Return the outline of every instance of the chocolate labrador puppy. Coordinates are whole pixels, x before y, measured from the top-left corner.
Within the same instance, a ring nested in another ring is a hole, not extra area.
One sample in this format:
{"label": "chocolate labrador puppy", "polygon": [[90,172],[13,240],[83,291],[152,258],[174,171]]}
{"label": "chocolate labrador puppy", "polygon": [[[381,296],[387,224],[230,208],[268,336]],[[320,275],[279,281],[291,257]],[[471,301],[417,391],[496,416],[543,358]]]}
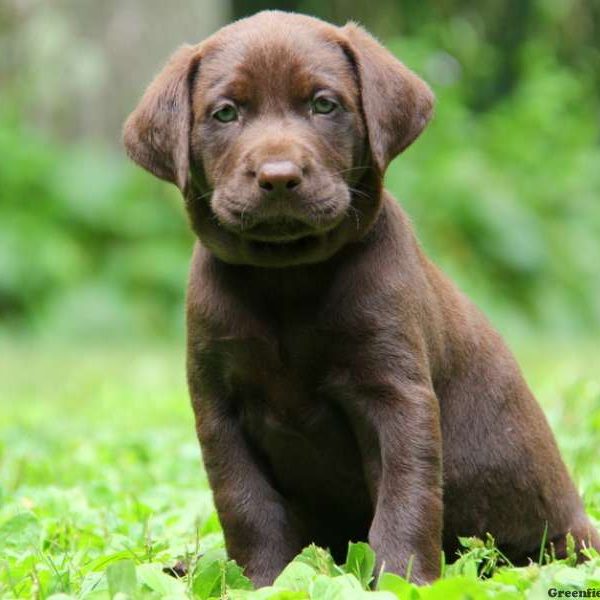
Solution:
{"label": "chocolate labrador puppy", "polygon": [[426,583],[439,575],[442,548],[450,559],[457,549],[457,536],[493,536],[504,553],[516,562],[538,556],[545,529],[558,554],[565,554],[567,532],[573,534],[578,549],[600,546],[543,415],[506,346],[481,313],[422,253],[405,212],[381,186],[388,163],[417,138],[431,117],[434,98],[428,86],[354,23],[339,28],[307,16],[265,11],[225,27],[199,45],[180,48],[150,86],[124,127],[124,142],[130,157],[144,168],[181,188],[196,237],[188,295],[188,377],[199,439],[229,553],[257,584],[268,584],[303,547],[313,541],[342,558],[349,540],[368,540],[385,569],[404,575],[410,562],[413,580]]}

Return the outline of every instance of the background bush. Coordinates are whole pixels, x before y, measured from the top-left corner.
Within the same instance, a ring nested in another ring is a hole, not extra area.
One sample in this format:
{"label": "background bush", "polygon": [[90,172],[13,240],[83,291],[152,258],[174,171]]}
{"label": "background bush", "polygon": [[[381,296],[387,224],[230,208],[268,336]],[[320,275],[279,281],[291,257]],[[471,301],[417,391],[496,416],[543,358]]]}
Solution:
{"label": "background bush", "polygon": [[[600,171],[599,4],[561,0],[494,2],[381,2],[376,12],[359,0],[322,6],[307,1],[280,3],[276,6],[308,11],[341,23],[354,16],[382,35],[390,48],[434,87],[438,100],[436,117],[421,139],[389,168],[387,184],[407,209],[429,254],[500,323],[538,325],[550,330],[585,332],[600,323]],[[129,163],[119,145],[119,125],[170,50],[185,39],[195,42],[228,18],[227,3],[195,2],[211,15],[200,25],[180,24],[190,2],[183,2],[179,11],[161,12],[160,3],[109,2],[101,9],[89,2],[63,2],[53,4],[7,1],[0,12],[0,49],[4,49],[0,114],[0,314],[5,329],[103,337],[181,334],[183,294],[192,241],[177,192]],[[118,24],[131,42],[126,55],[117,56],[109,34]],[[169,33],[152,45],[134,31],[137,22]],[[243,15],[263,7],[263,3],[239,0],[229,6],[229,15]]]}

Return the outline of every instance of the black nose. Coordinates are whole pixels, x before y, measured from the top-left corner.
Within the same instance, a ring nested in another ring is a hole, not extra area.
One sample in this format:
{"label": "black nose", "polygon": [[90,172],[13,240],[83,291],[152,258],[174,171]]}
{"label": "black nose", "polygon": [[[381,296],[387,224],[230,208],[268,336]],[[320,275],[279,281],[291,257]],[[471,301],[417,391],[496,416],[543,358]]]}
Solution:
{"label": "black nose", "polygon": [[302,169],[292,161],[283,160],[277,161],[266,162],[262,164],[257,173],[257,180],[260,188],[268,192],[280,192],[293,189],[300,185],[302,178]]}

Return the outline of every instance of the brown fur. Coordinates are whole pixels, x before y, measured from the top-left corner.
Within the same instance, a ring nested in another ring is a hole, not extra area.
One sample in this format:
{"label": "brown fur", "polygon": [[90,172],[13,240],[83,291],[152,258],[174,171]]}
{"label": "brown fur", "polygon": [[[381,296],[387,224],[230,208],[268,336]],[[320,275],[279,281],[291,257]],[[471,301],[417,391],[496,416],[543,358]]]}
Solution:
{"label": "brown fur", "polygon": [[[433,96],[428,87],[357,25],[338,28],[308,17],[268,11],[225,27],[203,43],[181,49],[152,84],[125,126],[125,143],[131,158],[159,177],[177,184],[183,193],[193,229],[198,234],[188,292],[188,375],[199,440],[229,552],[258,584],[269,583],[305,544],[317,542],[342,558],[349,540],[369,540],[385,568],[404,575],[412,556],[412,579],[424,583],[439,575],[441,549],[452,559],[459,536],[492,534],[507,556],[518,561],[537,556],[546,523],[549,539],[564,550],[564,536],[571,531],[579,547],[600,544],[561,459],[549,427],[507,347],[485,318],[422,253],[405,213],[381,186],[386,165],[418,136],[432,114]],[[338,105],[330,114],[317,114],[312,96],[323,92]],[[225,102],[238,107],[238,119],[224,124],[213,116]]]}

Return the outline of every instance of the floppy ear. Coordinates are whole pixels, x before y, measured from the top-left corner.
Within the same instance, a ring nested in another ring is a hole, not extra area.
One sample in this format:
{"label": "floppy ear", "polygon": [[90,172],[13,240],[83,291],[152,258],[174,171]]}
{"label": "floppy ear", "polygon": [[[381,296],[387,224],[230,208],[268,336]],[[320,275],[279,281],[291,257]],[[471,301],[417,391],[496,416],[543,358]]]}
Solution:
{"label": "floppy ear", "polygon": [[357,70],[364,115],[366,122],[371,150],[375,162],[383,173],[390,161],[412,143],[425,127],[433,112],[434,96],[428,85],[398,60],[361,27],[353,23],[349,23],[341,29],[346,41],[344,48]]}
{"label": "floppy ear", "polygon": [[128,155],[138,164],[158,177],[177,185],[183,193],[187,184],[189,169],[189,137],[191,125],[191,87],[199,59],[198,46],[183,46],[173,54],[166,66],[155,78],[147,89],[138,105],[125,122],[123,133],[123,140]]}

